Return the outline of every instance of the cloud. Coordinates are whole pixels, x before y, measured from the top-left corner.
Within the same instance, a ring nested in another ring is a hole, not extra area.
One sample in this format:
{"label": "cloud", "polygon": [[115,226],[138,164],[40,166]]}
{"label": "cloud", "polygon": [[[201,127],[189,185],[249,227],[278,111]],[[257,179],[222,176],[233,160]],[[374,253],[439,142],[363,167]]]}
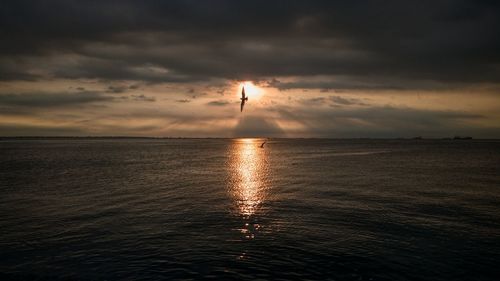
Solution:
{"label": "cloud", "polygon": [[321,105],[325,104],[326,98],[324,97],[315,97],[317,98],[313,98],[301,99],[300,102],[301,104],[310,106],[314,106]]}
{"label": "cloud", "polygon": [[143,94],[139,95],[131,95],[132,99],[136,101],[143,101],[150,102],[154,102],[157,100],[153,97],[150,97],[146,96]]}
{"label": "cloud", "polygon": [[282,89],[292,88],[349,89],[412,88],[424,84],[428,87],[458,83],[500,83],[500,37],[496,26],[500,26],[500,4],[494,1],[448,1],[444,0],[428,2],[399,1],[369,2],[362,5],[353,2],[333,1],[253,1],[249,3],[238,1],[222,0],[210,3],[177,0],[163,2],[157,1],[112,1],[84,2],[52,1],[48,4],[23,0],[4,3],[0,15],[0,78],[6,80],[41,79],[46,78],[128,80],[154,82],[185,83],[215,79],[258,80],[273,77],[294,77],[322,75],[349,79],[329,79],[320,83],[290,82],[274,85]]}
{"label": "cloud", "polygon": [[217,101],[212,101],[207,103],[207,105],[212,106],[225,106],[230,104],[230,102],[223,100],[215,100]]}
{"label": "cloud", "polygon": [[337,106],[350,106],[354,105],[359,106],[368,106],[368,104],[357,98],[344,97],[340,96],[330,96],[326,97],[323,97],[305,98],[298,101],[303,105],[312,106],[317,106],[328,105],[336,107]]}
{"label": "cloud", "polygon": [[59,93],[39,93],[39,92],[12,94],[0,94],[0,105],[7,106],[38,108],[65,107],[72,106],[76,106],[100,102],[108,102],[116,99],[98,92],[80,91],[76,93],[67,93],[63,92]]}
{"label": "cloud", "polygon": [[278,124],[272,120],[257,116],[248,116],[240,119],[237,125],[233,131],[235,137],[284,137],[285,134]]}
{"label": "cloud", "polygon": [[[74,120],[89,120],[86,125],[78,124],[84,133],[94,133],[96,128],[125,135],[129,127],[131,134],[228,135],[236,121],[235,135],[259,134],[301,136],[363,136],[440,135],[477,133],[490,136],[498,120],[498,95],[500,87],[500,1],[401,1],[365,2],[318,0],[235,1],[229,0],[199,1],[182,0],[160,1],[73,1],[57,0],[47,3],[31,0],[2,2],[0,12],[0,108],[3,125],[15,119],[28,123],[56,124],[65,118],[56,114],[75,114]],[[249,80],[264,90],[261,100],[256,100],[243,119],[239,121],[238,106],[228,98],[237,83]],[[438,100],[430,110],[417,109],[431,102],[412,99],[409,94],[421,93]],[[448,93],[457,95],[459,99],[446,101]],[[389,101],[398,107],[376,106]],[[259,109],[260,117],[246,116]]]}
{"label": "cloud", "polygon": [[109,87],[108,85],[106,92],[111,93],[122,93],[126,91],[130,88],[129,87],[123,86],[110,85]]}
{"label": "cloud", "polygon": [[369,104],[367,104],[361,100],[356,98],[347,98],[339,96],[330,96],[329,99],[331,101],[335,104],[340,105],[356,105],[365,106]]}
{"label": "cloud", "polygon": [[484,115],[459,111],[427,110],[408,108],[399,108],[387,106],[374,106],[357,108],[347,107],[334,110],[307,107],[293,108],[280,107],[272,109],[280,114],[280,119],[293,121],[303,125],[304,131],[290,133],[303,134],[321,137],[359,137],[364,136],[393,138],[398,137],[424,136],[433,137],[443,137],[457,135],[469,135],[473,133],[492,136],[499,126],[477,128],[472,122],[485,119]]}
{"label": "cloud", "polygon": [[68,126],[55,126],[57,125],[49,126],[42,126],[18,124],[9,124],[11,125],[4,124],[0,124],[0,131],[2,132],[2,136],[57,136],[81,136],[86,134],[79,128]]}
{"label": "cloud", "polygon": [[328,76],[322,75],[316,76],[298,77],[292,77],[291,81],[283,81],[273,78],[263,84],[266,87],[276,88],[283,91],[298,89],[318,89],[322,92],[349,90],[396,90],[400,91],[411,90],[445,90],[463,88],[471,85],[462,81],[439,81],[432,79],[420,79],[414,80],[406,78],[402,78],[397,76],[368,75],[334,75]]}

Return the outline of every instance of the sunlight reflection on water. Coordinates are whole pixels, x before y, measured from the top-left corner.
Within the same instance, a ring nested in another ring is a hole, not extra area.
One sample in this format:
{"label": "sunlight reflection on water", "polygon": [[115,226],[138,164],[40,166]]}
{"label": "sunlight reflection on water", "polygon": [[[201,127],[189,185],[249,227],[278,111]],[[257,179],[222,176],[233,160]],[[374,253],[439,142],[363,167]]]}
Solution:
{"label": "sunlight reflection on water", "polygon": [[236,139],[231,147],[229,167],[231,178],[230,185],[230,192],[234,199],[240,214],[246,217],[253,215],[257,212],[260,204],[265,200],[266,192],[266,183],[268,175],[268,165],[267,156],[264,149],[260,149],[261,140],[257,139]]}
{"label": "sunlight reflection on water", "polygon": [[263,140],[259,139],[235,139],[231,146],[228,167],[230,176],[229,187],[229,191],[234,201],[236,212],[244,218],[244,226],[238,230],[248,239],[253,239],[256,232],[261,226],[252,219],[260,210],[259,209],[266,198],[268,186],[269,171],[267,149],[259,147]]}

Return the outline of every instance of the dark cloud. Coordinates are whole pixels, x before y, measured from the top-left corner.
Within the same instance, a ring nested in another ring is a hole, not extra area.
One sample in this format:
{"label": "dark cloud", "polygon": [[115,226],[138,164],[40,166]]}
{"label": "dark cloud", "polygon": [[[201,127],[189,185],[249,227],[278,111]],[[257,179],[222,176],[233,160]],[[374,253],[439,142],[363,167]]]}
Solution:
{"label": "dark cloud", "polygon": [[380,107],[342,108],[331,110],[307,107],[297,108],[275,108],[282,118],[303,124],[307,129],[307,134],[320,137],[357,137],[364,136],[393,138],[398,137],[426,136],[431,137],[447,137],[455,135],[470,135],[486,137],[494,136],[500,128],[498,126],[478,128],[471,123],[471,121],[484,120],[485,116],[478,114],[456,111],[421,110],[412,108]]}
{"label": "dark cloud", "polygon": [[341,76],[305,77],[294,77],[293,81],[284,82],[278,79],[274,78],[264,83],[263,87],[269,87],[276,88],[282,91],[297,89],[320,89],[321,92],[327,92],[331,91],[340,92],[344,90],[396,90],[400,91],[411,90],[449,90],[463,88],[471,85],[462,81],[455,81],[451,84],[450,81],[438,81],[429,79],[419,80],[415,80],[393,76],[379,76],[375,75],[363,76],[351,76],[339,75]]}
{"label": "dark cloud", "polygon": [[42,108],[61,107],[76,106],[99,102],[108,102],[116,99],[98,92],[87,92],[81,91],[76,93],[41,93],[35,92],[31,93],[7,94],[0,94],[0,105],[5,106],[25,107],[34,108]]}
{"label": "dark cloud", "polygon": [[370,1],[361,3],[354,1],[239,1],[221,0],[205,2],[195,1],[53,1],[49,3],[23,0],[2,2],[0,12],[0,80],[21,80],[51,77],[75,79],[88,78],[182,83],[222,78],[231,79],[257,80],[269,77],[304,76],[324,75],[330,77],[343,76],[345,80],[329,78],[324,82],[274,85],[283,89],[300,87],[326,89],[347,88],[413,88],[425,83],[426,87],[434,87],[438,83],[500,83],[500,5],[498,1]]}
{"label": "dark cloud", "polygon": [[326,98],[324,97],[319,97],[315,98],[311,98],[305,99],[300,100],[301,105],[302,104],[311,106],[311,105],[315,106],[316,105],[324,105],[326,100]]}
{"label": "dark cloud", "polygon": [[2,132],[2,136],[85,136],[85,132],[79,128],[64,126],[56,126],[58,125],[46,126],[24,125],[20,124],[12,125],[8,125],[0,124],[0,131]]}
{"label": "dark cloud", "polygon": [[150,97],[146,96],[143,94],[139,95],[131,95],[132,99],[136,101],[143,101],[150,102],[154,102],[157,100],[153,97]]}
{"label": "dark cloud", "polygon": [[369,105],[360,99],[356,98],[347,98],[340,96],[331,96],[330,95],[329,100],[335,104],[340,105],[348,105],[346,106],[353,105],[357,105],[364,106]]}
{"label": "dark cloud", "polygon": [[111,85],[107,88],[106,92],[111,93],[122,93],[128,90],[126,89],[129,89],[129,87],[123,86],[117,86]]}
{"label": "dark cloud", "polygon": [[207,105],[212,106],[225,106],[230,104],[230,102],[223,100],[215,100],[217,101],[212,101],[207,103]]}
{"label": "dark cloud", "polygon": [[304,105],[313,106],[329,105],[332,106],[349,106],[353,105],[362,106],[366,106],[370,105],[366,103],[362,100],[357,98],[353,98],[338,96],[331,96],[327,97],[320,97],[301,99],[299,102]]}

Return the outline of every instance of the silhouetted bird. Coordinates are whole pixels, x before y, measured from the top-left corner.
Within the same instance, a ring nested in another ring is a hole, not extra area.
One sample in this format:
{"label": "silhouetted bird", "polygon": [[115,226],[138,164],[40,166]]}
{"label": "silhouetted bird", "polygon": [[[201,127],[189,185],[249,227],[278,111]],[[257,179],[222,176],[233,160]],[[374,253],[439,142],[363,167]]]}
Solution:
{"label": "silhouetted bird", "polygon": [[245,96],[245,91],[243,86],[242,91],[242,96],[241,101],[240,112],[242,112],[244,106],[246,101],[248,101],[248,97]]}
{"label": "silhouetted bird", "polygon": [[260,148],[264,148],[264,144],[265,145],[267,141],[264,141],[260,146]]}

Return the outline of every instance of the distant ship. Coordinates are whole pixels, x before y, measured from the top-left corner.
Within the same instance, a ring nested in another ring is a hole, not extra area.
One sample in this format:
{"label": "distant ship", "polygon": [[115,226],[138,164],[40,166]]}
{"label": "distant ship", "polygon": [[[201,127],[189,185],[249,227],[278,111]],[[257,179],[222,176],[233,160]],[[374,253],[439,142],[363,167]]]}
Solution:
{"label": "distant ship", "polygon": [[467,136],[463,137],[459,136],[456,136],[452,139],[457,140],[469,140],[473,138],[469,136]]}

